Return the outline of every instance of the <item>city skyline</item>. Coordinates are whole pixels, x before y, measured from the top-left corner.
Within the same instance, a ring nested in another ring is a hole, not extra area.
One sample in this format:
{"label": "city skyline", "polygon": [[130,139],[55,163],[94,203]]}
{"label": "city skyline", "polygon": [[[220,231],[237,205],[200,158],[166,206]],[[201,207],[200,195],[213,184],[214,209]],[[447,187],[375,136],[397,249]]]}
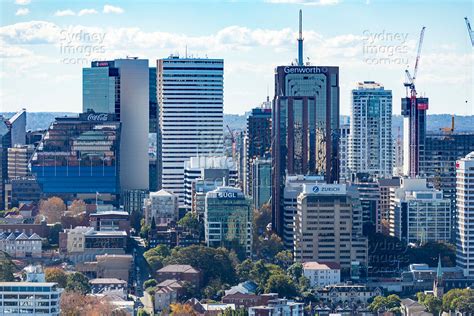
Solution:
{"label": "city skyline", "polygon": [[[405,68],[413,68],[418,33],[423,25],[427,28],[417,85],[420,95],[430,95],[430,114],[440,113],[473,114],[472,97],[473,59],[472,50],[463,17],[472,12],[472,3],[459,1],[455,7],[445,3],[418,1],[407,5],[408,9],[391,2],[363,1],[287,1],[232,2],[189,2],[175,7],[172,2],[147,3],[147,10],[124,1],[69,3],[17,1],[27,5],[18,5],[14,1],[2,3],[0,38],[2,45],[2,69],[0,77],[0,95],[3,101],[0,111],[15,111],[25,107],[31,112],[42,111],[62,111],[81,112],[81,68],[90,66],[92,59],[110,60],[132,56],[149,59],[149,67],[153,67],[158,59],[174,54],[224,59],[224,112],[243,114],[266,99],[267,93],[273,98],[273,75],[275,66],[292,63],[297,56],[296,45],[299,9],[303,9],[303,32],[305,55],[313,65],[339,66],[341,71],[341,114],[348,115],[350,106],[350,92],[357,83],[366,80],[378,81],[393,92],[393,114],[399,114],[399,99],[406,95],[403,85]],[[380,51],[393,49],[399,52],[390,56]],[[453,27],[447,28],[439,23],[441,18]],[[389,65],[369,65],[373,61],[389,63]],[[401,13],[405,17],[403,21],[397,18]],[[89,48],[97,53],[88,55]],[[372,43],[375,34],[380,39]],[[199,20],[199,28],[192,27]],[[179,24],[174,18],[180,16]]]}

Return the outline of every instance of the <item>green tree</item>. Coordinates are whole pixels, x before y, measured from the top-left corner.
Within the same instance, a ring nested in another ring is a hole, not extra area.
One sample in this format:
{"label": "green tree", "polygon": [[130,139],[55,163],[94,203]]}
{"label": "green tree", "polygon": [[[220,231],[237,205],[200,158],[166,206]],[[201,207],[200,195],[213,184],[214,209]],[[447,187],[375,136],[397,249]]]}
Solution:
{"label": "green tree", "polygon": [[270,276],[270,272],[265,263],[263,260],[258,260],[260,261],[255,262],[250,272],[250,276],[253,281],[256,282],[261,289],[264,289],[268,279]]}
{"label": "green tree", "polygon": [[310,287],[310,281],[307,277],[303,276],[301,276],[298,280],[298,284],[299,292],[303,292],[308,290]]}
{"label": "green tree", "polygon": [[382,311],[385,309],[386,305],[386,298],[383,296],[376,296],[368,307],[369,310],[373,312],[377,312]]}
{"label": "green tree", "polygon": [[158,245],[157,247],[150,249],[144,253],[144,258],[158,256],[164,259],[165,258],[171,255],[171,249],[166,245]]}
{"label": "green tree", "polygon": [[65,286],[66,291],[76,292],[84,295],[88,293],[90,293],[91,288],[90,287],[88,279],[82,273],[76,272],[75,273],[69,274],[67,277],[66,288]]}
{"label": "green tree", "polygon": [[154,272],[163,267],[163,262],[167,257],[171,255],[171,251],[169,247],[166,245],[158,245],[157,247],[150,249],[144,253],[144,257],[146,260],[152,271],[154,271]]}
{"label": "green tree", "polygon": [[15,266],[11,260],[11,259],[8,254],[5,253],[0,251],[0,282],[10,282],[14,281],[14,276],[13,274],[15,270]]}
{"label": "green tree", "polygon": [[46,282],[52,282],[57,283],[60,288],[66,288],[67,284],[67,275],[63,269],[62,269],[54,267],[50,268],[47,268],[44,270]]}
{"label": "green tree", "polygon": [[426,308],[428,312],[435,314],[433,315],[437,315],[441,312],[442,306],[442,300],[438,298],[433,295],[426,295],[423,304]]}
{"label": "green tree", "polygon": [[146,289],[152,287],[154,287],[158,284],[156,280],[154,279],[150,279],[146,281],[143,284],[143,288]]}
{"label": "green tree", "polygon": [[292,279],[288,276],[284,274],[272,274],[269,278],[265,287],[265,293],[278,293],[280,297],[292,298],[298,295],[298,291],[296,286]]}
{"label": "green tree", "polygon": [[288,268],[287,272],[294,280],[298,280],[299,278],[303,276],[303,265],[299,262],[293,264]]}
{"label": "green tree", "polygon": [[390,311],[394,311],[394,309],[396,309],[400,307],[401,300],[400,297],[394,294],[392,294],[388,296],[387,297],[386,301],[387,305],[387,309]]}
{"label": "green tree", "polygon": [[253,226],[254,240],[265,233],[267,225],[272,222],[272,213],[271,208],[269,204],[264,204],[261,208],[254,211],[253,222]]}
{"label": "green tree", "polygon": [[140,237],[144,239],[146,239],[148,238],[148,234],[151,228],[150,225],[143,223],[141,226],[140,233]]}
{"label": "green tree", "polygon": [[408,262],[412,262],[425,263],[431,266],[436,266],[438,262],[439,257],[441,256],[442,266],[447,267],[455,266],[456,254],[456,250],[455,246],[446,242],[430,242],[420,247],[408,248],[407,252],[408,258]]}
{"label": "green tree", "polygon": [[275,257],[275,263],[279,265],[281,267],[286,270],[289,266],[293,264],[293,255],[291,251],[287,250],[283,250],[283,251],[278,252]]}
{"label": "green tree", "polygon": [[442,303],[442,310],[447,312],[451,312],[458,311],[463,312],[474,311],[474,289],[466,289],[453,289],[449,291],[443,296]]}
{"label": "green tree", "polygon": [[273,233],[268,236],[259,236],[254,246],[254,250],[258,258],[264,259],[268,261],[272,261],[278,253],[284,249],[283,244],[280,237]]}
{"label": "green tree", "polygon": [[171,253],[171,255],[164,260],[163,264],[187,264],[202,271],[204,287],[213,279],[219,279],[224,284],[235,284],[237,277],[235,270],[235,263],[230,252],[226,249],[222,248],[212,248],[199,245],[192,245],[192,246],[181,248],[174,248]]}
{"label": "green tree", "polygon": [[253,261],[250,259],[245,259],[245,260],[236,266],[236,272],[238,277],[240,281],[246,281],[250,279],[251,278],[250,274],[252,269],[253,269],[254,265]]}
{"label": "green tree", "polygon": [[153,272],[155,272],[160,269],[163,268],[163,258],[162,258],[158,256],[154,256],[152,257],[146,258],[146,260],[150,268]]}
{"label": "green tree", "polygon": [[400,303],[400,298],[396,295],[392,294],[387,297],[381,296],[376,296],[368,307],[369,310],[373,312],[381,312],[386,311],[397,312],[399,311]]}
{"label": "green tree", "polygon": [[185,216],[178,221],[178,225],[182,226],[188,230],[197,234],[199,234],[201,230],[202,223],[199,220],[196,214],[192,213],[193,212],[189,212],[185,214]]}
{"label": "green tree", "polygon": [[232,310],[231,308],[227,308],[222,314],[222,316],[247,316],[248,314],[247,310],[245,309],[240,309]]}
{"label": "green tree", "polygon": [[52,245],[58,245],[59,243],[59,233],[63,231],[63,229],[61,223],[56,223],[50,227],[49,232],[49,237],[48,235],[49,243]]}
{"label": "green tree", "polygon": [[222,292],[224,286],[221,281],[222,280],[217,279],[213,279],[209,281],[207,286],[203,289],[203,293],[204,297],[210,299],[215,300],[219,300],[223,293]]}
{"label": "green tree", "polygon": [[150,316],[150,314],[142,308],[139,308],[137,314],[137,316]]}

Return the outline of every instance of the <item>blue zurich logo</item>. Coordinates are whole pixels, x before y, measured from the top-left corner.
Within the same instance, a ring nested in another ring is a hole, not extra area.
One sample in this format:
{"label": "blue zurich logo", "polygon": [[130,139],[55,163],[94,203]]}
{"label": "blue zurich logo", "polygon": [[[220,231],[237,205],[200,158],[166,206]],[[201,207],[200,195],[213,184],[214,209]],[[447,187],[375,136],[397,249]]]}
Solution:
{"label": "blue zurich logo", "polygon": [[318,186],[313,186],[312,190],[314,193],[318,193],[319,191],[320,190]]}

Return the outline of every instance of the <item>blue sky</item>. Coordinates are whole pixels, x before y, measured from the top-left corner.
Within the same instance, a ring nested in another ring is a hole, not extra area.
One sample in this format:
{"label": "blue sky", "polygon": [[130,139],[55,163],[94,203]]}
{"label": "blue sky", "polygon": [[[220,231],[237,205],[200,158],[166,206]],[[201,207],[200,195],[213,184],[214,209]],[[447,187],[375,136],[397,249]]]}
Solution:
{"label": "blue sky", "polygon": [[30,111],[80,111],[82,106],[81,68],[89,65],[91,60],[103,60],[135,55],[149,60],[151,65],[156,63],[156,59],[175,54],[184,55],[186,45],[190,56],[225,58],[225,90],[224,109],[226,113],[242,113],[258,105],[266,98],[267,89],[273,97],[273,71],[275,66],[288,64],[295,60],[298,10],[303,8],[305,58],[313,65],[340,66],[341,102],[341,113],[349,114],[350,92],[359,81],[370,80],[380,82],[393,91],[393,113],[400,113],[400,97],[404,96],[404,69],[413,67],[417,40],[422,26],[427,26],[417,82],[418,91],[430,98],[430,113],[455,113],[459,115],[474,114],[473,97],[473,51],[463,17],[474,18],[472,1],[348,1],[338,0],[197,1],[68,1],[1,0],[0,31],[0,111],[12,111],[25,107]]}

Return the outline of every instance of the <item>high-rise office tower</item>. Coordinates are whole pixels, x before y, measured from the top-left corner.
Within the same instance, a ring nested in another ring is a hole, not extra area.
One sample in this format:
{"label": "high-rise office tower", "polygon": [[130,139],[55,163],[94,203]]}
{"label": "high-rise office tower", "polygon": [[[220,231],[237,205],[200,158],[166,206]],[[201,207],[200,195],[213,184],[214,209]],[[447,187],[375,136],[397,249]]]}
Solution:
{"label": "high-rise office tower", "polygon": [[198,156],[196,157],[192,157],[184,163],[184,206],[188,212],[192,210],[193,198],[193,192],[195,188],[196,180],[203,180],[207,185],[204,187],[215,189],[219,186],[227,186],[232,187],[237,184],[238,176],[238,171],[234,161],[230,158],[219,156]]}
{"label": "high-rise office tower", "polygon": [[385,90],[381,84],[370,81],[365,81],[358,84],[357,89],[352,90],[352,98],[350,122],[349,149],[349,154],[348,165],[350,173],[367,173],[375,177],[382,178],[388,178],[392,176],[393,169],[392,125],[392,94],[391,90]]}
{"label": "high-rise office tower", "polygon": [[224,247],[235,250],[239,254],[250,256],[252,248],[252,221],[253,215],[251,199],[245,196],[239,188],[225,187],[221,187],[206,194],[204,222],[205,230],[205,240],[208,247]]}
{"label": "high-rise office tower", "polygon": [[120,162],[121,171],[120,180],[122,190],[147,190],[149,185],[148,133],[149,129],[149,75],[148,60],[129,58],[110,61],[95,61],[91,63],[91,68],[83,68],[83,113],[92,110],[97,113],[109,113],[114,114],[116,119],[122,122]]}
{"label": "high-rise office tower", "polygon": [[473,187],[474,179],[474,151],[456,162],[456,201],[457,213],[456,255],[456,262],[457,266],[463,269],[464,275],[470,277],[474,277],[474,250],[472,246],[474,243],[474,226],[471,221],[474,217],[474,191]]}
{"label": "high-rise office tower", "polygon": [[392,175],[398,177],[404,176],[403,175],[403,171],[404,165],[403,161],[404,157],[403,148],[403,137],[401,132],[401,128],[399,126],[398,130],[397,135],[394,135],[393,140],[393,148],[394,152],[393,159],[393,171]]}
{"label": "high-rise office tower", "polygon": [[349,152],[349,142],[350,128],[350,124],[341,124],[340,128],[339,149],[339,179],[340,183],[344,183],[350,179],[350,175],[348,166]]}
{"label": "high-rise office tower", "polygon": [[248,195],[253,196],[252,187],[253,180],[252,177],[252,167],[253,161],[257,158],[261,158],[270,153],[271,147],[271,113],[270,102],[266,101],[261,107],[252,109],[251,113],[247,119],[246,139],[245,156],[245,161],[244,192]]}
{"label": "high-rise office tower", "polygon": [[223,75],[224,63],[222,59],[211,59],[181,58],[172,56],[157,61],[158,99],[160,122],[162,181],[162,188],[178,195],[180,204],[184,205],[184,162],[192,156],[218,156],[223,154]]}
{"label": "high-rise office tower", "polygon": [[26,110],[24,109],[16,113],[10,118],[8,119],[0,115],[0,209],[4,209],[5,193],[5,183],[8,178],[8,149],[16,145],[24,145],[26,142]]}
{"label": "high-rise office tower", "polygon": [[358,261],[363,265],[367,265],[368,259],[368,240],[362,236],[362,229],[361,206],[357,192],[344,184],[324,184],[308,185],[304,184],[302,193],[297,197],[297,212],[295,222],[294,259],[299,262],[315,261],[322,262],[336,262],[343,268],[350,268],[353,261]]}
{"label": "high-rise office tower", "polygon": [[159,135],[159,110],[157,100],[157,76],[156,67],[150,67],[149,70],[149,134],[154,135],[151,147],[149,153],[149,187],[150,191],[156,191],[161,189],[161,158],[158,157],[161,155],[161,146],[160,142],[161,138]]}
{"label": "high-rise office tower", "polygon": [[298,66],[277,66],[275,74],[275,94],[272,112],[272,153],[273,187],[272,198],[273,228],[280,236],[283,231],[283,207],[282,202],[286,175],[311,174],[322,175],[329,184],[339,180],[338,168],[339,118],[339,67],[313,66],[303,65],[302,50],[301,23],[300,22],[299,57]]}
{"label": "high-rise office tower", "polygon": [[379,197],[379,201],[378,205],[380,217],[380,228],[381,232],[385,235],[390,235],[390,225],[389,221],[390,217],[390,209],[391,205],[392,197],[396,188],[400,187],[400,178],[393,178],[389,179],[378,179]]}
{"label": "high-rise office tower", "polygon": [[444,198],[451,200],[453,238],[455,238],[456,214],[456,161],[464,157],[474,150],[474,133],[466,133],[454,132],[454,121],[453,126],[445,132],[437,133],[427,133],[425,141],[425,149],[420,161],[420,172],[421,176],[426,177],[431,184],[432,182],[436,189],[443,191]]}
{"label": "high-rise office tower", "polygon": [[381,231],[381,216],[379,204],[380,202],[380,191],[379,184],[374,175],[366,173],[357,173],[352,175],[351,182],[359,193],[359,198],[361,202],[362,210],[363,232],[365,236]]}
{"label": "high-rise office tower", "polygon": [[118,197],[120,193],[120,183],[119,178],[121,165],[119,157],[122,151],[120,150],[121,124],[113,118],[113,114],[96,114],[90,112],[81,114],[77,117],[58,117],[51,125],[31,159],[31,172],[36,178],[45,196],[58,196],[69,202],[77,198],[94,202],[97,198],[108,203],[118,204]]}
{"label": "high-rise office tower", "polygon": [[283,224],[284,224],[282,240],[284,245],[287,249],[292,249],[294,245],[295,229],[295,218],[297,214],[297,199],[300,193],[303,193],[303,185],[315,185],[324,183],[324,179],[320,176],[313,176],[298,175],[294,176],[290,176],[286,177],[285,185],[283,195]]}
{"label": "high-rise office tower", "polygon": [[28,164],[30,158],[34,150],[33,145],[16,145],[8,149],[8,178],[11,179],[25,177],[29,175]]}
{"label": "high-rise office tower", "polygon": [[251,187],[252,187],[251,193],[252,192],[253,205],[254,209],[260,209],[263,205],[271,202],[271,159],[260,158],[258,157],[252,161],[251,167],[252,166],[251,174],[250,178],[252,179]]}
{"label": "high-rise office tower", "polygon": [[7,124],[11,132],[11,142],[12,146],[19,145],[26,145],[26,124],[27,114],[25,109],[22,109],[14,114],[11,118],[7,120]]}
{"label": "high-rise office tower", "polygon": [[402,178],[400,188],[394,188],[391,200],[391,205],[389,221],[390,225],[390,235],[398,238],[408,244],[412,243],[422,245],[428,242],[449,241],[451,237],[451,218],[450,201],[443,198],[442,192],[433,188],[428,187],[426,179],[416,178]]}
{"label": "high-rise office tower", "polygon": [[411,100],[408,96],[401,99],[402,108],[401,113],[404,118],[403,133],[403,174],[406,176],[415,177],[419,174],[420,162],[420,158],[423,154],[425,145],[426,129],[426,114],[429,102],[428,98],[416,98],[416,105],[413,109],[411,105]]}

